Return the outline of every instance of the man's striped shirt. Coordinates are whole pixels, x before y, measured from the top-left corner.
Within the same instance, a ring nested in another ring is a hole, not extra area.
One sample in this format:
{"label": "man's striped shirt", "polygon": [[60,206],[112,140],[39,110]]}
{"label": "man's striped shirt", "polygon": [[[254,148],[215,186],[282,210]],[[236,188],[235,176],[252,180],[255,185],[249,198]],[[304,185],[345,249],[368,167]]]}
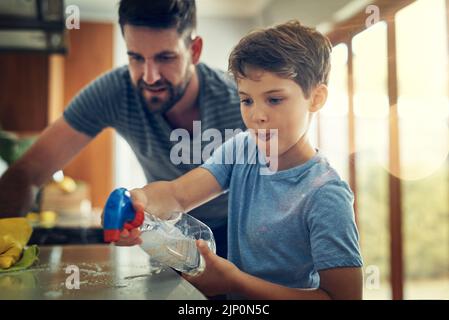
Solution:
{"label": "man's striped shirt", "polygon": [[[76,130],[93,137],[109,126],[114,128],[130,145],[143,169],[148,182],[163,180],[172,180],[203,163],[182,163],[177,165],[173,164],[170,158],[170,150],[180,141],[170,141],[170,135],[173,129],[163,115],[150,112],[140,94],[132,84],[129,72],[128,66],[121,66],[99,77],[86,87],[73,99],[64,113],[65,120]],[[240,112],[240,103],[235,83],[228,75],[221,71],[211,68],[201,63],[196,66],[199,79],[199,91],[198,104],[200,109],[201,125],[201,132],[213,128],[220,131],[224,143],[226,129],[245,129]],[[227,193],[207,203],[189,213],[198,218],[213,228],[219,227],[226,222],[227,208]],[[211,141],[202,141],[202,148],[208,145]]]}

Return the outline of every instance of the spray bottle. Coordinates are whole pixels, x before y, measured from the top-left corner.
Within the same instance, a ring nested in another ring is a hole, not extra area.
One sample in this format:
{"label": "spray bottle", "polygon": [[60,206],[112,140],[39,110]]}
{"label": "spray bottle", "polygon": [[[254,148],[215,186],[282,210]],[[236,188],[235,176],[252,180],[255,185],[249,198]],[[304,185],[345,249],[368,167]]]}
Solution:
{"label": "spray bottle", "polygon": [[130,230],[134,228],[140,228],[142,242],[141,247],[153,259],[158,262],[166,265],[184,273],[195,275],[203,271],[205,267],[205,263],[196,246],[195,240],[202,239],[208,244],[210,250],[215,253],[216,249],[214,237],[212,232],[209,227],[200,221],[189,215],[181,212],[176,212],[171,214],[169,220],[163,220],[149,213],[145,212],[135,211],[132,204],[129,191],[124,188],[118,188],[111,193],[106,203],[104,211],[104,238],[105,242],[117,242],[120,238],[120,233],[124,228]]}

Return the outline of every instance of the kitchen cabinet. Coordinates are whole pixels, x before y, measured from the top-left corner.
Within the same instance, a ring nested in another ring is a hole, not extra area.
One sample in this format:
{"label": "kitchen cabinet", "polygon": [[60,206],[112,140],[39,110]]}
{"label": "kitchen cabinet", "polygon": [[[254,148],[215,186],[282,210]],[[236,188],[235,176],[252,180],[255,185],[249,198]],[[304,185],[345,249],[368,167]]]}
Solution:
{"label": "kitchen cabinet", "polygon": [[19,132],[38,132],[42,130],[58,116],[63,110],[62,104],[63,100],[62,92],[64,57],[60,55],[49,55],[42,53],[20,52],[10,52],[6,53],[0,53],[0,86],[1,90],[0,101],[0,125],[3,130]]}
{"label": "kitchen cabinet", "polygon": [[[113,68],[113,38],[114,30],[113,23],[81,22],[80,29],[73,29],[68,32],[68,54],[62,55],[26,52],[0,52],[0,125],[2,129],[20,134],[25,132],[38,133],[62,115],[64,109],[78,91],[101,74]],[[91,198],[93,206],[103,206],[113,186],[113,131],[109,129],[103,132],[65,168],[64,172],[75,179],[83,180],[89,184],[91,189]]]}

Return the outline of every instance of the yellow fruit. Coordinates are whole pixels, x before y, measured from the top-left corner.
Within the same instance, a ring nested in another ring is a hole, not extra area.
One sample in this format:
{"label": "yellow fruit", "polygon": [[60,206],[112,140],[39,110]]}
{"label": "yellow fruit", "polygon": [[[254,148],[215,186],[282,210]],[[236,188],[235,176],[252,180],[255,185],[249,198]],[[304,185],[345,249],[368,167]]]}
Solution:
{"label": "yellow fruit", "polygon": [[40,221],[42,226],[47,227],[51,227],[55,224],[57,216],[56,212],[48,210],[46,211],[42,211],[40,214]]}
{"label": "yellow fruit", "polygon": [[39,221],[40,220],[40,216],[39,213],[34,212],[30,212],[26,215],[26,219],[31,223],[34,223]]}
{"label": "yellow fruit", "polygon": [[64,192],[69,193],[73,192],[75,191],[77,186],[75,181],[72,178],[65,176],[62,181],[58,183],[58,185]]}

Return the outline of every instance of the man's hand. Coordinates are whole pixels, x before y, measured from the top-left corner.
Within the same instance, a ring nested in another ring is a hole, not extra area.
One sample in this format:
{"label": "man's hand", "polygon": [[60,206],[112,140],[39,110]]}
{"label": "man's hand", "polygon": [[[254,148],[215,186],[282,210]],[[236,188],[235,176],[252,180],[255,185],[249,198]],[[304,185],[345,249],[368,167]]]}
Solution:
{"label": "man's hand", "polygon": [[0,179],[0,218],[7,217],[25,215],[30,209],[34,201],[38,188],[51,179],[51,177],[54,173],[62,168],[81,150],[93,139],[93,138],[73,129],[62,117],[46,129],[28,151],[7,170]]}
{"label": "man's hand", "polygon": [[233,284],[240,270],[232,263],[227,260],[222,258],[211,252],[206,243],[202,240],[198,240],[197,243],[198,250],[205,260],[206,267],[203,272],[196,276],[190,276],[186,274],[182,276],[204,294],[207,296],[212,296],[230,293],[233,291]]}
{"label": "man's hand", "polygon": [[25,216],[26,214],[31,208],[34,202],[38,191],[38,187],[34,186],[29,180],[26,173],[22,170],[9,170],[0,178],[0,218],[3,218],[19,216]]}

